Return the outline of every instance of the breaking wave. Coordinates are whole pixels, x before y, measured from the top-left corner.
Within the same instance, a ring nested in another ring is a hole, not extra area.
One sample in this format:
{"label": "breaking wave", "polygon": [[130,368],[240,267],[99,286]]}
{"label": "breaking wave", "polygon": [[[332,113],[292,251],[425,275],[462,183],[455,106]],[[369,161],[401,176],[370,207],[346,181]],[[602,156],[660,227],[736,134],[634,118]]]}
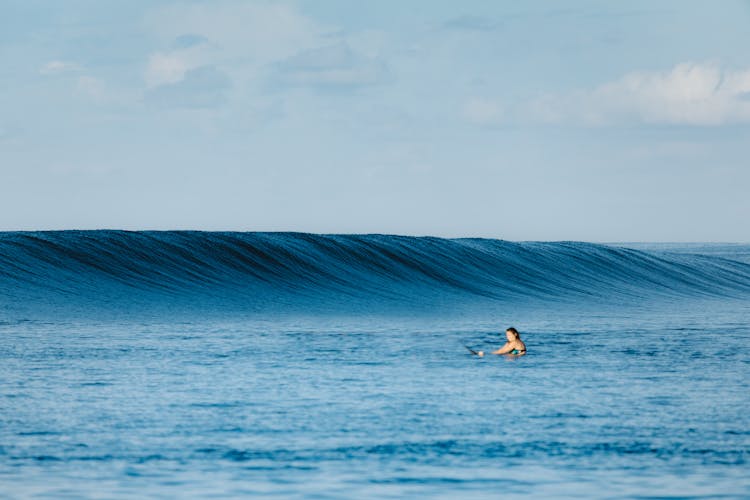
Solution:
{"label": "breaking wave", "polygon": [[386,235],[323,235],[300,233],[266,233],[96,230],[92,231],[0,232],[0,299],[7,304],[19,301],[46,303],[84,302],[114,304],[135,299],[149,301],[167,299],[175,304],[193,300],[236,304],[253,309],[303,307],[323,304],[370,308],[396,303],[408,307],[452,304],[469,301],[519,302],[538,301],[618,301],[660,297],[743,297],[750,294],[750,264],[720,255],[639,249],[575,242],[514,242],[477,238],[451,239]]}

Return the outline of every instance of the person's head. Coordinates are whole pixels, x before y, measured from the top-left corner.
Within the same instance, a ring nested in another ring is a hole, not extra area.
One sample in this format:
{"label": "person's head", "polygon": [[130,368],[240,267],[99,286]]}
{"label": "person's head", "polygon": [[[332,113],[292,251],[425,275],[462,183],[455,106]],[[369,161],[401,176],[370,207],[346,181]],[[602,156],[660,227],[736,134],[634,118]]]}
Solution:
{"label": "person's head", "polygon": [[520,335],[518,331],[513,327],[510,327],[506,329],[506,336],[508,340],[509,341],[516,340],[520,339]]}

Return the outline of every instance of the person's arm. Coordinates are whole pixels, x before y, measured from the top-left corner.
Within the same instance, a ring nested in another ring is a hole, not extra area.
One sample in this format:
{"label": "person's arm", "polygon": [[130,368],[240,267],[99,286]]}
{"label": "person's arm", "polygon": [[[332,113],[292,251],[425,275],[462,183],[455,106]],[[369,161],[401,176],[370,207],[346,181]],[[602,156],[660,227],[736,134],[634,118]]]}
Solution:
{"label": "person's arm", "polygon": [[506,344],[501,348],[495,351],[491,352],[491,354],[498,355],[506,354],[512,351],[514,348],[510,342],[506,342]]}

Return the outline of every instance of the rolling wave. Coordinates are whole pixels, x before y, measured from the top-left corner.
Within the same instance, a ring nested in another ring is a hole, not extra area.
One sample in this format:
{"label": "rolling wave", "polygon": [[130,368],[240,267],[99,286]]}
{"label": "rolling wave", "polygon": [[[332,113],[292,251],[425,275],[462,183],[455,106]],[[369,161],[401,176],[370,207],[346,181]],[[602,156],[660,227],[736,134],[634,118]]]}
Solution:
{"label": "rolling wave", "polygon": [[68,302],[84,301],[114,304],[137,297],[143,300],[168,299],[178,304],[181,299],[228,302],[258,309],[327,303],[368,307],[386,304],[417,305],[443,305],[463,301],[610,301],[637,300],[658,297],[746,297],[750,292],[750,264],[724,256],[639,249],[575,242],[530,242],[520,243],[488,239],[450,239],[385,235],[320,235],[301,233],[254,233],[174,231],[95,231],[4,232],[0,234],[0,299],[7,304],[16,301]]}

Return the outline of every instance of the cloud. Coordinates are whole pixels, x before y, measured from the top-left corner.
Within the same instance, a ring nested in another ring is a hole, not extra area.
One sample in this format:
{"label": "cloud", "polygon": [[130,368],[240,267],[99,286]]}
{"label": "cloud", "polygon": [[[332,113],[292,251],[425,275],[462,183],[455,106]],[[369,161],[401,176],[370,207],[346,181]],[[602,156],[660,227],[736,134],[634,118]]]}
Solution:
{"label": "cloud", "polygon": [[179,36],[172,41],[170,49],[153,53],[149,56],[144,77],[147,86],[151,88],[163,85],[176,83],[182,80],[188,71],[202,66],[206,66],[216,62],[218,53],[215,48],[211,46],[207,38],[198,35],[188,34]]}
{"label": "cloud", "polygon": [[233,2],[218,0],[199,4],[177,4],[152,10],[145,19],[146,26],[174,50],[182,50],[204,45],[209,41],[216,46],[223,56],[231,58],[240,58],[248,62],[260,65],[290,56],[302,48],[318,45],[329,30],[302,14],[293,6],[270,2]]}
{"label": "cloud", "polygon": [[67,61],[54,60],[46,63],[39,69],[39,73],[46,76],[67,73],[77,71],[81,69],[79,65],[75,63]]}
{"label": "cloud", "polygon": [[487,32],[494,31],[500,28],[500,24],[499,22],[483,17],[466,15],[451,19],[443,23],[442,27],[447,30],[470,31]]}
{"label": "cloud", "polygon": [[700,126],[717,126],[750,122],[750,69],[725,69],[714,63],[701,63],[685,62],[664,71],[636,71],[628,73],[617,79],[591,88],[562,93],[549,93],[518,102],[508,102],[498,98],[472,98],[465,100],[460,116],[467,122],[479,126],[496,126],[503,123],[552,124],[568,124],[588,126],[613,126],[621,124],[638,124]]}
{"label": "cloud", "polygon": [[150,87],[176,83],[183,79],[187,71],[191,68],[192,64],[183,54],[177,53],[159,53],[152,54],[149,58],[145,75],[146,84]]}
{"label": "cloud", "polygon": [[107,96],[103,82],[96,78],[89,76],[80,76],[76,82],[76,90],[80,93],[90,98],[95,101],[100,102],[104,101]]}
{"label": "cloud", "polygon": [[203,66],[193,69],[187,70],[181,80],[175,83],[171,83],[158,86],[148,91],[145,96],[146,102],[163,107],[204,108],[218,107],[226,101],[226,92],[231,86],[231,82],[228,76],[220,70],[212,66]]}
{"label": "cloud", "polygon": [[40,68],[39,73],[46,76],[61,75],[69,75],[73,86],[71,90],[76,94],[84,97],[99,104],[112,100],[113,96],[110,89],[108,89],[103,80],[86,73],[82,67],[76,63],[67,61],[54,60],[47,63]]}
{"label": "cloud", "polygon": [[215,54],[206,37],[195,34],[182,34],[173,39],[168,50],[155,52],[150,55],[147,63],[144,78],[148,87],[154,87],[167,84],[177,83],[183,79],[187,71],[210,63],[214,59]]}
{"label": "cloud", "polygon": [[503,106],[498,100],[476,97],[472,97],[465,101],[462,107],[461,113],[463,118],[470,123],[482,126],[488,126],[499,125],[502,121],[504,117],[503,112]]}
{"label": "cloud", "polygon": [[360,88],[385,82],[389,76],[388,68],[379,55],[385,41],[382,33],[372,32],[343,33],[341,29],[323,24],[305,15],[293,5],[271,2],[231,2],[218,0],[210,3],[178,4],[153,10],[145,19],[146,26],[161,40],[162,48],[151,53],[145,66],[144,79],[149,92],[160,87],[180,83],[191,70],[206,66],[220,67],[232,81],[238,98],[255,91],[263,92],[264,86],[280,90],[299,87],[306,87],[323,90]]}
{"label": "cloud", "polygon": [[200,45],[208,43],[208,39],[203,36],[195,34],[184,34],[179,36],[174,39],[171,45],[173,49],[186,49]]}
{"label": "cloud", "polygon": [[386,79],[387,69],[384,63],[379,59],[366,57],[353,51],[346,43],[338,43],[333,45],[302,51],[282,61],[276,65],[274,83],[291,86],[336,87],[354,87],[371,85],[381,83]]}
{"label": "cloud", "polygon": [[[165,87],[182,83],[191,71],[206,67],[221,67],[226,77],[237,83],[237,89],[247,89],[257,85],[279,61],[290,57],[309,47],[323,44],[331,31],[301,13],[293,6],[270,2],[233,2],[219,0],[208,3],[176,4],[151,10],[144,20],[146,26],[161,42],[162,48],[150,54],[145,66],[144,77],[149,95],[160,95],[166,92]],[[192,83],[188,82],[183,87],[168,87],[173,90],[192,87]],[[157,92],[150,92],[165,86]]]}
{"label": "cloud", "polygon": [[619,79],[594,88],[565,95],[551,95],[543,96],[530,102],[522,112],[531,120],[546,122],[578,122],[590,125],[608,125],[631,122],[654,124],[709,126],[750,122],[750,101],[746,98],[750,92],[750,69],[740,70],[725,70],[712,63],[688,63],[679,64],[667,71],[639,71],[628,73]]}

